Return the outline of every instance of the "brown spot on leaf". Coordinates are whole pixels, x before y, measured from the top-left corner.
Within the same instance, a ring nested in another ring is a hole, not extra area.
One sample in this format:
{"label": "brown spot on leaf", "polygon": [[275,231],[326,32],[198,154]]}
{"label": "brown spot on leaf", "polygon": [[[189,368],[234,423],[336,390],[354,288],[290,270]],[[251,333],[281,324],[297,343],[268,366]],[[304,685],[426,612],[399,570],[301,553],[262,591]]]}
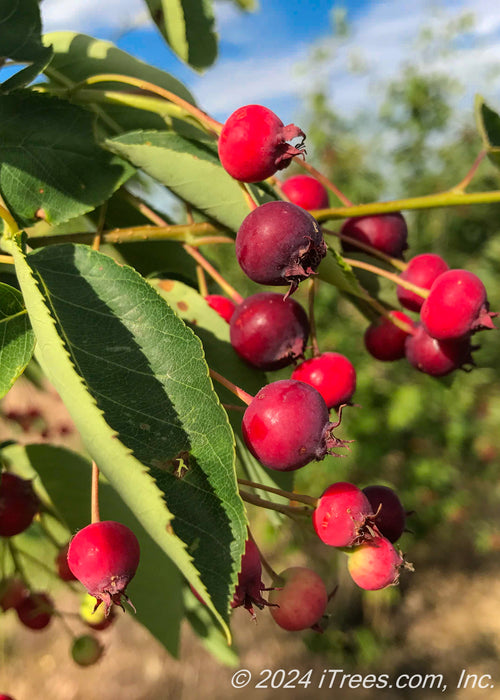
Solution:
{"label": "brown spot on leaf", "polygon": [[175,283],[173,280],[163,280],[161,281],[160,281],[158,286],[162,289],[168,292],[172,291],[174,287]]}
{"label": "brown spot on leaf", "polygon": [[42,220],[46,220],[46,213],[44,209],[42,208],[40,208],[36,210],[35,214],[35,218]]}
{"label": "brown spot on leaf", "polygon": [[177,307],[182,311],[187,311],[189,307],[188,306],[184,301],[181,301],[177,302]]}

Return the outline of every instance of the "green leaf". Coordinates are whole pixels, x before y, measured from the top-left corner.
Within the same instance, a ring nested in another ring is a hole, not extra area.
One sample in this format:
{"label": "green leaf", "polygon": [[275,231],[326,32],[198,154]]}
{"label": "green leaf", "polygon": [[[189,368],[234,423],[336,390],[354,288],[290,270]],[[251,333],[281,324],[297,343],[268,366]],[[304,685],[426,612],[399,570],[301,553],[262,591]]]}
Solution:
{"label": "green leaf", "polygon": [[366,298],[366,293],[361,287],[351,267],[337,251],[329,246],[326,257],[322,261],[318,270],[319,277],[326,282],[338,288],[341,292],[362,298]]}
{"label": "green leaf", "polygon": [[0,85],[0,92],[5,92],[22,87],[32,81],[49,62],[52,54],[52,48],[42,45],[41,34],[41,24],[38,0],[0,0],[0,57],[8,58],[20,63],[31,63],[32,65],[20,71]]}
{"label": "green leaf", "polygon": [[[193,141],[171,132],[162,132],[147,131],[129,133],[105,141],[105,145],[113,152],[125,158],[170,189],[174,193],[207,216],[236,232],[249,211],[240,184],[227,174],[220,164],[214,144],[209,139]],[[258,191],[255,187],[254,193]]]}
{"label": "green leaf", "polygon": [[219,627],[215,625],[213,617],[205,606],[198,601],[190,589],[185,588],[184,593],[185,616],[209,653],[210,653],[221,663],[230,667],[234,667],[238,665],[238,656],[234,649],[228,647],[225,639]]}
{"label": "green leaf", "polygon": [[[99,485],[99,502],[102,519],[118,521],[128,526],[138,538],[141,552],[139,568],[127,591],[137,610],[136,619],[150,630],[159,641],[174,655],[178,655],[180,623],[183,616],[182,589],[182,580],[176,568],[147,533],[109,484],[101,481]],[[90,505],[91,461],[65,448],[49,445],[35,444],[23,446],[13,445],[2,450],[2,457],[16,473],[25,478],[35,478],[35,488],[40,492],[39,476],[43,489],[67,529],[57,535],[62,545],[71,535],[89,523]],[[44,560],[48,565],[57,553],[53,547]],[[43,552],[34,552],[39,557]]]}
{"label": "green leaf", "polygon": [[225,414],[212,387],[199,340],[138,273],[83,245],[61,245],[44,248],[24,258],[18,246],[8,241],[3,244],[10,249],[15,258],[18,277],[37,338],[42,366],[62,397],[91,454],[109,481],[143,526],[208,603],[227,631],[228,613],[246,537],[245,511],[236,487],[233,436]]}
{"label": "green leaf", "polygon": [[217,36],[214,29],[215,22],[212,4],[211,0],[145,0],[152,18],[171,48],[181,60],[197,70],[202,70],[212,65],[217,57]]}
{"label": "green leaf", "polygon": [[475,110],[477,127],[483,141],[484,147],[488,154],[489,158],[496,167],[500,167],[500,117],[497,112],[488,107],[481,96],[477,95],[475,102]]}
{"label": "green leaf", "polygon": [[34,336],[23,300],[22,294],[14,288],[4,283],[0,283],[0,398],[6,394],[17,379],[23,372],[32,356],[34,348]]}
{"label": "green leaf", "polygon": [[134,171],[130,165],[118,158],[112,156],[95,142],[93,131],[93,117],[87,110],[49,96],[27,92],[18,92],[0,97],[0,192],[12,214],[23,225],[29,225],[42,217],[55,225],[92,210],[106,200]]}

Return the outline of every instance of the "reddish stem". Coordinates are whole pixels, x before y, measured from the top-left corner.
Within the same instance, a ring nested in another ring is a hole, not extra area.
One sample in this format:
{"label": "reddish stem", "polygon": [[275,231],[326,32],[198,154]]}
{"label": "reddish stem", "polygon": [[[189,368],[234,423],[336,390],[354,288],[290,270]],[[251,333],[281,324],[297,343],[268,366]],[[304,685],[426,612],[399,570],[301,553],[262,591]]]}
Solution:
{"label": "reddish stem", "polygon": [[328,189],[333,192],[340,201],[347,207],[352,206],[352,202],[325,176],[319,171],[304,160],[303,158],[295,157],[294,162],[311,174],[316,179]]}
{"label": "reddish stem", "polygon": [[242,485],[258,489],[281,496],[291,501],[303,503],[314,508],[316,508],[318,501],[316,498],[303,494],[299,494],[292,492],[250,481],[238,477],[238,483]]}
{"label": "reddish stem", "polygon": [[216,371],[212,369],[209,369],[209,373],[211,377],[230,391],[242,401],[248,405],[250,404],[254,397],[224,377]]}
{"label": "reddish stem", "polygon": [[99,470],[95,461],[92,461],[92,473],[91,496],[91,523],[95,523],[100,522],[99,501],[99,491],[98,493],[99,485],[98,486],[99,478]]}
{"label": "reddish stem", "polygon": [[398,285],[415,293],[423,298],[427,298],[430,292],[428,290],[402,279],[398,275],[389,272],[371,264],[344,257],[345,262],[349,264],[351,267],[355,267],[369,271],[379,276],[384,277],[394,282]]}
{"label": "reddish stem", "polygon": [[314,311],[314,302],[317,285],[317,279],[311,278],[309,283],[308,298],[309,326],[310,324],[310,335],[312,347],[313,357],[319,356],[320,352],[317,340],[317,335]]}

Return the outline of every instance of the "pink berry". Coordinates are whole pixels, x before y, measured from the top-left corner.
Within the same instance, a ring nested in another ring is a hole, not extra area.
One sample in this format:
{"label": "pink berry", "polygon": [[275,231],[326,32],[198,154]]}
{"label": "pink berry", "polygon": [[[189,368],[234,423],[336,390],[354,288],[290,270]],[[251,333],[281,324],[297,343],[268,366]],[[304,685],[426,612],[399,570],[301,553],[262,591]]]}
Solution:
{"label": "pink berry", "polygon": [[313,626],[319,621],[324,614],[328,603],[328,595],[322,579],[313,571],[304,567],[291,567],[282,572],[277,579],[273,582],[276,587],[270,593],[269,602],[274,606],[270,608],[271,614],[276,623],[285,630],[292,631],[304,630]]}
{"label": "pink berry", "polygon": [[249,539],[246,541],[244,554],[241,561],[241,570],[238,576],[238,582],[231,605],[232,609],[243,605],[254,618],[255,614],[253,608],[254,603],[260,609],[270,604],[262,597],[261,592],[266,588],[261,580],[262,574],[262,568],[258,548],[252,540]]}
{"label": "pink berry", "polygon": [[221,295],[214,294],[210,295],[206,295],[205,299],[210,307],[215,311],[225,320],[229,323],[230,321],[236,306],[234,302],[230,299]]}
{"label": "pink berry", "polygon": [[292,203],[281,201],[271,201],[260,206],[247,215],[237,233],[235,250],[238,262],[245,273],[251,280],[260,284],[275,286],[289,285],[289,294],[293,293],[300,282],[315,273],[327,250],[318,222],[308,212]]}
{"label": "pink berry", "polygon": [[354,582],[360,587],[366,590],[378,590],[398,583],[400,570],[405,563],[402,557],[389,540],[382,536],[378,536],[371,540],[367,541],[355,548],[348,556],[348,570]]}
{"label": "pink berry", "polygon": [[[294,156],[303,154],[302,144],[306,136],[299,128],[292,124],[286,126],[271,110],[259,105],[247,105],[236,110],[225,123],[221,132],[218,146],[219,156],[223,167],[235,179],[249,183],[258,182],[271,176],[278,170],[286,168]],[[299,138],[303,141],[297,148],[287,142]]]}
{"label": "pink berry", "polygon": [[267,371],[274,370],[287,366],[303,355],[309,332],[309,321],[306,313],[300,304],[291,298],[284,299],[279,293],[261,292],[246,298],[236,309],[230,323],[230,339],[233,347],[240,357],[254,367]]}
{"label": "pink berry", "polygon": [[481,280],[474,274],[466,270],[454,269],[444,273],[435,280],[430,290],[430,294],[425,300],[421,309],[421,320],[429,335],[439,340],[449,340],[459,338],[482,329],[495,328],[491,318],[498,314],[489,311],[489,307],[486,290]]}
{"label": "pink berry", "polygon": [[3,611],[7,611],[9,609],[17,609],[22,602],[29,594],[29,590],[21,579],[16,577],[12,577],[2,581],[0,585],[0,607]]}
{"label": "pink berry", "polygon": [[[368,351],[372,356],[381,361],[394,361],[405,357],[405,342],[409,334],[393,323],[385,317],[376,324],[371,324],[366,330],[364,336],[364,342]],[[398,311],[391,311],[390,315],[406,323],[412,328],[414,328],[414,323],[405,313]]]}
{"label": "pink berry", "polygon": [[291,379],[278,381],[268,384],[258,392],[244,413],[242,427],[244,440],[251,453],[265,466],[271,469],[282,471],[296,470],[314,460],[322,460],[335,446],[343,446],[345,442],[334,437],[331,432],[337,424],[330,423],[328,409],[323,399],[317,390],[305,383]]}
{"label": "pink berry", "polygon": [[92,635],[82,635],[74,639],[71,649],[71,655],[74,661],[79,665],[85,667],[95,664],[101,657],[104,651],[104,648],[100,642]]}
{"label": "pink berry", "polygon": [[69,581],[76,580],[76,578],[73,574],[69,568],[67,558],[68,551],[69,547],[69,542],[61,548],[56,556],[55,561],[57,572],[60,579],[64,581]]}
{"label": "pink berry", "polygon": [[31,481],[22,479],[15,475],[8,472],[1,473],[0,488],[0,536],[6,537],[10,537],[20,533],[28,528],[39,508],[39,501],[33,489]]}
{"label": "pink berry", "polygon": [[[425,289],[429,290],[437,277],[450,269],[447,264],[439,255],[428,253],[415,256],[409,261],[407,267],[399,276],[401,279],[414,284]],[[423,297],[401,286],[397,286],[397,296],[399,301],[402,306],[412,311],[419,311],[424,301]]]}
{"label": "pink berry", "polygon": [[471,352],[475,349],[471,346],[470,337],[468,336],[451,340],[437,340],[429,335],[422,324],[417,324],[415,334],[407,338],[405,346],[406,357],[410,364],[420,371],[435,377],[445,376],[455,370],[468,365],[473,367],[474,363]]}
{"label": "pink berry", "polygon": [[328,408],[337,408],[341,405],[349,403],[354,393],[356,386],[356,372],[353,365],[344,355],[334,352],[325,352],[298,365],[292,373],[292,379],[303,381],[317,389],[325,401]]}
{"label": "pink berry", "polygon": [[27,627],[34,630],[41,630],[48,626],[52,618],[54,611],[54,604],[51,598],[46,594],[42,592],[34,592],[27,595],[16,609],[17,614],[22,624]]}
{"label": "pink berry", "polygon": [[372,506],[363,492],[353,484],[346,482],[338,482],[329,486],[322,495],[313,514],[313,524],[316,532],[320,539],[326,544],[337,547],[350,547],[363,541],[368,532],[366,526],[373,514]]}
{"label": "pink berry", "polygon": [[140,554],[139,543],[134,533],[125,525],[112,521],[103,521],[91,524],[79,531],[70,542],[68,554],[68,565],[73,574],[85,587],[90,595],[96,598],[96,607],[104,602],[106,614],[109,614],[112,602],[123,607],[122,596],[130,603],[125,593],[128,584],[135,574],[139,563]]}
{"label": "pink berry", "polygon": [[388,539],[392,543],[396,542],[404,532],[406,523],[406,512],[398,496],[394,490],[388,487],[381,485],[371,485],[363,489],[364,494],[370,502],[372,510],[375,515],[372,521],[377,528],[381,535]]}
{"label": "pink berry", "polygon": [[311,210],[327,208],[329,204],[328,190],[315,178],[308,175],[297,175],[289,178],[281,184],[281,189],[291,202],[304,209]]}
{"label": "pink berry", "polygon": [[[341,227],[341,233],[368,245],[387,255],[398,258],[402,258],[403,251],[407,249],[407,238],[408,232],[405,220],[399,212],[386,214],[372,215],[347,219]],[[342,249],[346,252],[359,252],[360,248],[346,241],[342,241]]]}

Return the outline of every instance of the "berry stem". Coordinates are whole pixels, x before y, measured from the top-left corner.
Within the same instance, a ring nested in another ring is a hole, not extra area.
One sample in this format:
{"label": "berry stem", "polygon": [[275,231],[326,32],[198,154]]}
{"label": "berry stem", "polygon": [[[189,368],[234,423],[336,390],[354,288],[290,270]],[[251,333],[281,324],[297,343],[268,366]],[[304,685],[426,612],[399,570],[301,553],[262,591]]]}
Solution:
{"label": "berry stem", "polygon": [[204,271],[201,265],[197,264],[196,269],[198,287],[200,295],[204,297],[208,295],[208,290]]}
{"label": "berry stem", "polygon": [[24,569],[20,562],[19,555],[18,557],[19,551],[18,549],[9,538],[8,545],[8,549],[12,559],[14,566],[15,571],[20,577],[26,586],[30,588]]}
{"label": "berry stem", "polygon": [[429,290],[418,286],[412,283],[402,279],[397,275],[370,264],[345,257],[344,258],[345,262],[349,264],[351,267],[355,267],[369,271],[379,276],[384,277],[394,282],[398,285],[415,293],[423,298],[427,298],[429,295]]}
{"label": "berry stem", "polygon": [[456,193],[463,194],[473,178],[480,164],[487,154],[487,150],[483,150],[479,152],[479,153],[469,171],[463,179],[462,181],[457,184],[457,185],[450,189],[450,192]]}
{"label": "berry stem", "polygon": [[292,492],[250,481],[242,478],[238,478],[238,483],[242,485],[258,489],[279,495],[291,501],[297,501],[316,508],[319,499],[302,494],[299,494]]}
{"label": "berry stem", "polygon": [[230,391],[242,401],[249,406],[254,397],[249,394],[213,369],[209,369],[209,373],[211,377]]}
{"label": "berry stem", "polygon": [[95,461],[92,461],[92,472],[91,495],[91,523],[96,523],[100,522],[99,503],[99,470]]}
{"label": "berry stem", "polygon": [[253,505],[267,509],[276,511],[291,517],[306,515],[309,516],[311,512],[309,508],[302,508],[278,504],[267,500],[265,500],[248,492],[240,490],[240,495],[243,500]]}
{"label": "berry stem", "polygon": [[222,403],[222,406],[227,410],[233,410],[241,412],[245,412],[245,408],[241,406],[232,404],[224,403]]}
{"label": "berry stem", "polygon": [[323,234],[333,235],[346,242],[354,245],[366,252],[387,262],[397,269],[404,271],[408,265],[403,261],[388,255],[365,243],[340,232],[328,230],[322,227]]}
{"label": "berry stem", "polygon": [[14,265],[14,261],[11,255],[4,255],[0,254],[0,263],[12,265]]}
{"label": "berry stem", "polygon": [[314,310],[314,303],[317,286],[317,279],[311,278],[309,282],[308,295],[308,310],[310,330],[310,335],[312,347],[313,357],[319,356],[320,352],[318,344]]}
{"label": "berry stem", "polygon": [[315,168],[305,161],[305,159],[298,157],[296,157],[292,160],[302,168],[308,172],[323,185],[328,189],[333,192],[338,199],[347,207],[353,206],[351,201],[337,188],[335,184],[331,182],[328,178]]}
{"label": "berry stem", "polygon": [[244,198],[246,202],[249,207],[250,211],[254,211],[258,206],[253,197],[249,189],[247,184],[242,182],[238,182],[239,185],[243,193]]}
{"label": "berry stem", "polygon": [[197,261],[204,269],[219,285],[223,290],[236,304],[240,304],[243,300],[243,298],[220,274],[204,257],[196,248],[188,244],[182,244],[187,253]]}

